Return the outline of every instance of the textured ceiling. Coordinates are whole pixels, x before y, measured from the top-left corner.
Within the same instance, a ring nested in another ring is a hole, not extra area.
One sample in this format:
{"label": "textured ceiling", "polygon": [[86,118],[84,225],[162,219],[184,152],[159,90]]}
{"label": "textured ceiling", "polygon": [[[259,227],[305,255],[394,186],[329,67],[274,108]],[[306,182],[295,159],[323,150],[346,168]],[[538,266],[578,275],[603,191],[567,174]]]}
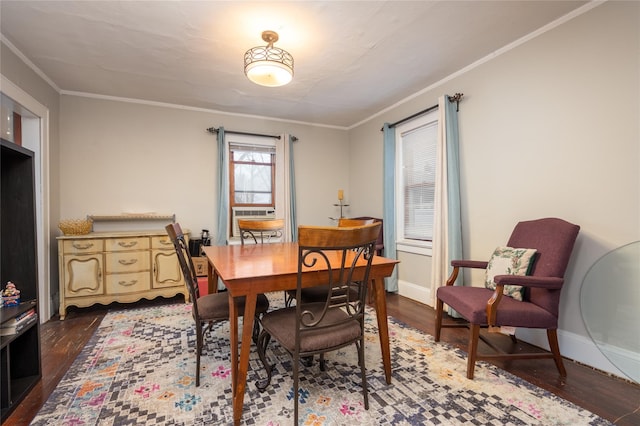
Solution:
{"label": "textured ceiling", "polygon": [[[63,93],[81,93],[143,100],[339,127],[352,126],[584,5],[584,1],[322,1],[257,2],[237,1],[16,1],[1,0],[0,5],[0,32],[4,40],[23,55]],[[281,37],[275,46],[288,50],[295,58],[294,81],[285,87],[271,88],[258,86],[248,81],[243,72],[243,54],[249,48],[263,44],[261,32],[268,29],[277,31]]]}

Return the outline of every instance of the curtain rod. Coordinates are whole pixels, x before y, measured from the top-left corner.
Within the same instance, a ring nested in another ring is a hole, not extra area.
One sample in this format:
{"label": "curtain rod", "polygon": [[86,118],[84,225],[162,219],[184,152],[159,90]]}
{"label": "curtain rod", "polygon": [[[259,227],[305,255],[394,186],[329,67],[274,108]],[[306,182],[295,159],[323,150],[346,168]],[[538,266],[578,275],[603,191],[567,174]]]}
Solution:
{"label": "curtain rod", "polygon": [[[225,128],[225,133],[229,133],[234,134],[250,136],[263,137],[267,137],[272,138],[281,139],[280,135],[274,136],[276,135],[272,135],[253,133],[236,131],[226,130]],[[210,133],[216,133],[220,130],[214,127],[209,127],[211,128],[205,129]],[[296,139],[295,136],[294,139]]]}
{"label": "curtain rod", "polygon": [[[225,133],[229,133],[249,136],[264,137],[275,138],[280,140],[282,136],[278,135],[271,135],[254,133],[235,131],[225,130]],[[211,127],[207,129],[206,130],[210,133],[217,133],[219,129],[214,128],[216,127]],[[293,142],[297,142],[299,140],[296,136],[290,135]]]}
{"label": "curtain rod", "polygon": [[[389,125],[389,127],[394,127],[405,122],[424,114],[432,111],[438,108],[438,105],[434,105],[430,107],[418,112],[411,115]],[[460,110],[459,109],[459,103],[464,94],[458,93],[452,96],[448,96],[449,102],[456,102],[456,111]],[[383,129],[381,127],[381,132]]]}

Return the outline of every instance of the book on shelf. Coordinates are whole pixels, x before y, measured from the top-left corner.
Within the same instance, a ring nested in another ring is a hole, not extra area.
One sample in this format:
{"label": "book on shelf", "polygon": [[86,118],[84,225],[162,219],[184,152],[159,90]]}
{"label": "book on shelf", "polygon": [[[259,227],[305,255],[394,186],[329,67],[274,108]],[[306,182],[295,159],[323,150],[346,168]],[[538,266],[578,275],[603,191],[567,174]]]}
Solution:
{"label": "book on shelf", "polygon": [[12,319],[6,322],[2,325],[3,327],[7,324],[15,324],[25,318],[29,316],[31,316],[35,314],[35,308],[32,308],[28,310],[17,315]]}
{"label": "book on shelf", "polygon": [[32,324],[33,322],[37,321],[37,314],[35,308],[32,308],[1,324],[0,329],[0,336],[6,336],[16,334],[18,333],[27,326]]}

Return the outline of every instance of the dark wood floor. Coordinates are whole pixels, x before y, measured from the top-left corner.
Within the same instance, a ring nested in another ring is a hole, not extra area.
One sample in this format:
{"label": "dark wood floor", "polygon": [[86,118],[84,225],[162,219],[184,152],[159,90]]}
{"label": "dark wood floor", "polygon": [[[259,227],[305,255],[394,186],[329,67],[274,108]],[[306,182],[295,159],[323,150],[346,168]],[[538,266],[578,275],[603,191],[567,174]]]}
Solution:
{"label": "dark wood floor", "polygon": [[[495,362],[496,365],[526,380],[582,407],[618,425],[640,425],[640,386],[608,375],[570,360],[566,360],[567,377],[563,379],[559,376],[554,363],[550,360],[523,360],[507,362]],[[107,311],[124,305],[113,304],[108,307],[97,306],[90,308],[78,309],[70,308],[66,318],[63,322],[55,318],[41,326],[42,358],[43,378],[2,425],[28,425],[39,409],[49,396],[100,323]],[[388,314],[410,326],[428,333],[433,332],[435,314],[432,308],[397,295],[388,294]],[[442,331],[442,341],[466,349],[467,329],[453,329],[449,328]],[[500,346],[511,346],[511,340],[506,336],[492,333],[489,337],[492,342]],[[181,299],[164,299],[160,298],[154,301],[142,301],[135,305],[174,302]],[[529,345],[518,343],[524,347]]]}

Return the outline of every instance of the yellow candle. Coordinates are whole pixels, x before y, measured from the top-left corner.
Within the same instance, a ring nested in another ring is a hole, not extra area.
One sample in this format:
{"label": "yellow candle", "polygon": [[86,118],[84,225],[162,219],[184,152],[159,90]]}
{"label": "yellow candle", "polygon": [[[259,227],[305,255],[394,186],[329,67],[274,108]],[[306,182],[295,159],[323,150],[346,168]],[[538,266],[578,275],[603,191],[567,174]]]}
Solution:
{"label": "yellow candle", "polygon": [[339,189],[338,192],[338,198],[339,200],[343,200],[344,198],[344,191],[341,189]]}

